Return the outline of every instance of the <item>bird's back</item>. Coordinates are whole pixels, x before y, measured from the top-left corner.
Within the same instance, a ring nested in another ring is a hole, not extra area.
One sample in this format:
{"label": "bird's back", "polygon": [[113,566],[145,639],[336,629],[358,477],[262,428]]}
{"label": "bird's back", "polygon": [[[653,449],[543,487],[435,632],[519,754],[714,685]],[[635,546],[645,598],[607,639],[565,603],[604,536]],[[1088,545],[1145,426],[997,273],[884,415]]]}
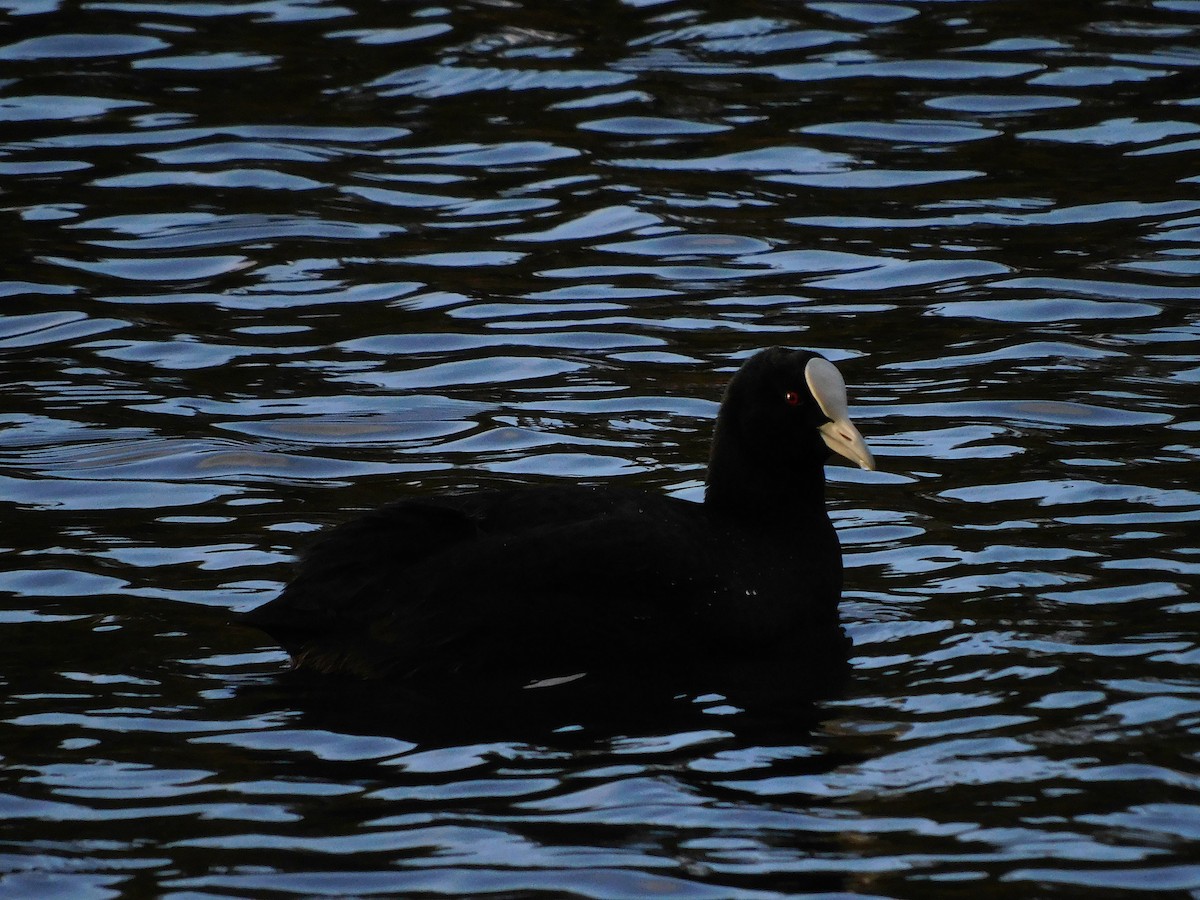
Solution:
{"label": "bird's back", "polygon": [[279,597],[249,614],[245,621],[276,636],[301,668],[370,676],[395,674],[441,676],[500,674],[520,679],[553,677],[605,665],[700,658],[715,648],[763,647],[805,628],[835,623],[841,573],[835,537],[826,517],[811,528],[784,535],[757,532],[714,519],[703,505],[640,491],[576,486],[550,486],[471,493],[389,504],[333,529],[304,556],[298,575]]}

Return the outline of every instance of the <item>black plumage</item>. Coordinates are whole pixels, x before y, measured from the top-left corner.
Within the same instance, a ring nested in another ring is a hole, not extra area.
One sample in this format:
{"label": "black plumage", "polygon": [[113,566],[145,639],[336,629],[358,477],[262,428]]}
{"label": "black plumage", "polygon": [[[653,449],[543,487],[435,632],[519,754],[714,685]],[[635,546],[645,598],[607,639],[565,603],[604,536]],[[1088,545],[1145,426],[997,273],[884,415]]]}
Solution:
{"label": "black plumage", "polygon": [[871,454],[846,415],[845,389],[835,368],[816,353],[772,348],[751,356],[729,383],[715,426],[703,504],[614,486],[530,486],[394,502],[334,528],[303,556],[297,576],[277,598],[245,615],[244,621],[276,637],[300,669],[374,677],[527,681],[606,669],[703,665],[714,658],[807,653],[840,640],[837,609],[842,583],[841,549],[825,507],[823,466],[831,448],[872,469]]}

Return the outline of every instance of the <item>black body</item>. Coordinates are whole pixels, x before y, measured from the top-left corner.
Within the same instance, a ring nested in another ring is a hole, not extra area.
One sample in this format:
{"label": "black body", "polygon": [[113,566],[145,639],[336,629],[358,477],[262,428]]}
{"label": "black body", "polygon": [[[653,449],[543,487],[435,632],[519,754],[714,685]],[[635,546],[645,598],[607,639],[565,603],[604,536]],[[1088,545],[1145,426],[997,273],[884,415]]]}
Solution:
{"label": "black body", "polygon": [[728,387],[716,425],[703,504],[612,486],[523,487],[392,503],[330,530],[303,558],[297,576],[278,597],[246,615],[243,620],[275,636],[302,669],[376,677],[529,681],[603,670],[703,667],[710,660],[836,652],[844,647],[836,613],[843,578],[839,543],[824,506],[824,462],[829,454],[816,428],[828,421],[806,387],[804,372],[812,353],[771,348],[749,359]]}

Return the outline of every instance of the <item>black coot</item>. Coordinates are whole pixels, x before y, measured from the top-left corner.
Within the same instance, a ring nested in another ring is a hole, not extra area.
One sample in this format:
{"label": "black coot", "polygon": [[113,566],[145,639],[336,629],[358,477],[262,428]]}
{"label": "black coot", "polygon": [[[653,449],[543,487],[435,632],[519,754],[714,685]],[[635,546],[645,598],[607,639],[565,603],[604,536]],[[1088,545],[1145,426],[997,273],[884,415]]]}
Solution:
{"label": "black coot", "polygon": [[493,490],[392,503],[333,529],[306,552],[296,577],[277,598],[250,612],[243,620],[277,638],[300,669],[363,676],[426,677],[439,681],[508,682],[558,678],[596,670],[695,665],[726,658],[811,654],[842,640],[836,612],[843,580],[839,542],[825,508],[823,465],[832,450],[871,470],[873,455],[848,417],[845,385],[834,365],[813,352],[770,347],[748,359],[729,383],[715,424],[703,504],[620,487],[564,485]]}

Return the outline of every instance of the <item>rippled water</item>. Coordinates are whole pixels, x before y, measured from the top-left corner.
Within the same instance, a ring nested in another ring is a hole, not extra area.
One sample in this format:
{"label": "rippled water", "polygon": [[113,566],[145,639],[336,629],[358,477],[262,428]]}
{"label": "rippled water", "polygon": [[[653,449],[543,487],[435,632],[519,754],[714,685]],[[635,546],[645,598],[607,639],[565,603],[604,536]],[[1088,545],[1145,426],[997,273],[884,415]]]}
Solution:
{"label": "rippled water", "polygon": [[[445,896],[750,897],[808,894],[890,897],[1200,895],[1200,698],[1197,383],[1200,379],[1200,1],[628,3],[458,2],[447,6],[331,0],[207,2],[0,0],[0,511],[0,895],[23,897]],[[820,348],[841,365],[881,471],[831,468],[831,502],[848,558],[844,620],[855,642],[851,682],[816,704],[773,695],[762,709],[736,705],[706,684],[676,698],[592,697],[546,709],[429,706],[366,686],[295,683],[278,648],[226,617],[274,596],[311,531],[383,499],[449,488],[555,479],[620,482],[696,497],[719,389],[743,356],[774,343]]]}

